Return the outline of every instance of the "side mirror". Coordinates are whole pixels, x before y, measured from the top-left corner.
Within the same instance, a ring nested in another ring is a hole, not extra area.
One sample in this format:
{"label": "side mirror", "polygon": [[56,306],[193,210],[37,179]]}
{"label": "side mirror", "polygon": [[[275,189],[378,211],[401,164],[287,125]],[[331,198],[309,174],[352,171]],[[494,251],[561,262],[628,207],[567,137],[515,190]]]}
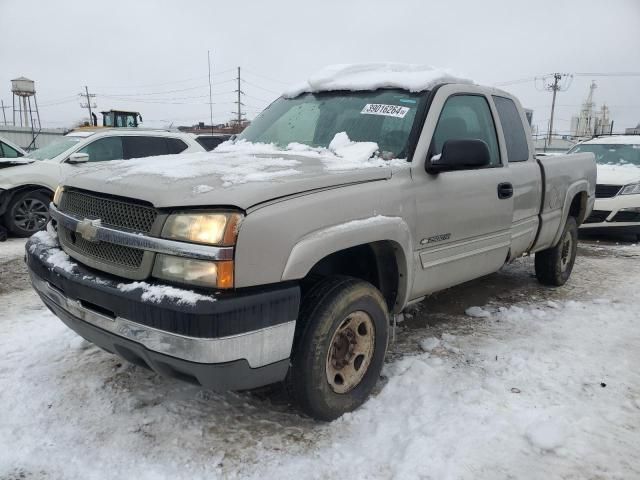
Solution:
{"label": "side mirror", "polygon": [[84,163],[89,161],[89,155],[85,153],[72,153],[66,162],[73,164]]}
{"label": "side mirror", "polygon": [[490,165],[490,154],[488,146],[484,141],[477,139],[465,139],[463,140],[449,140],[444,143],[441,155],[432,157],[428,162],[426,169],[428,173],[436,174],[445,171],[471,169],[484,167]]}

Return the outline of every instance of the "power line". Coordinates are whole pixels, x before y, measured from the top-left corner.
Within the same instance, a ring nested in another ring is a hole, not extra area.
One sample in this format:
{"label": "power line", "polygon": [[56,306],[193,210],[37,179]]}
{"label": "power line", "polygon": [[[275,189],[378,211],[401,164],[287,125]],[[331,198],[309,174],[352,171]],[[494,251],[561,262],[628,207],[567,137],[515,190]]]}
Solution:
{"label": "power line", "polygon": [[261,86],[253,83],[247,80],[244,80],[243,78],[242,82],[255,87],[274,94],[279,95],[277,96],[281,95],[281,92],[278,92]]}

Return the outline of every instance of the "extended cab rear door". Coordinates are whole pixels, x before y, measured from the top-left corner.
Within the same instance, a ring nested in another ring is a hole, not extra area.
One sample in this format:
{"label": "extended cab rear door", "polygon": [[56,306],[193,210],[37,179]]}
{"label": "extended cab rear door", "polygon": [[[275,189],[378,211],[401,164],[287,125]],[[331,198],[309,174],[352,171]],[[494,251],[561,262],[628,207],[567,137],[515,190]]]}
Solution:
{"label": "extended cab rear door", "polygon": [[517,258],[530,249],[536,237],[539,226],[539,218],[542,190],[542,179],[540,167],[536,161],[528,123],[523,110],[517,100],[504,93],[491,95],[498,115],[498,135],[502,137],[503,155],[507,160],[514,192],[513,199],[514,203],[511,230],[511,245],[510,258]]}
{"label": "extended cab rear door", "polygon": [[[419,296],[494,272],[504,264],[509,252],[513,211],[513,197],[509,193],[511,175],[504,159],[496,126],[497,118],[494,105],[482,89],[474,86],[447,85],[440,88],[434,96],[413,161],[412,175],[415,181],[416,216],[414,298]],[[478,139],[487,143],[491,158],[490,165],[432,174],[426,172],[425,165],[430,158],[441,153],[444,141]]]}

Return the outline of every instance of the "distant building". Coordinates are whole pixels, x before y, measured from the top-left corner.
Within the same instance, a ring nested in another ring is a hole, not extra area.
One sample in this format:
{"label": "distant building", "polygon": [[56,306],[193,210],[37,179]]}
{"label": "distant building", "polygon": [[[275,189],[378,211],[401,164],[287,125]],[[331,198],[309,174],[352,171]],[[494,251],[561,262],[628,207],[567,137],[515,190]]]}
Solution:
{"label": "distant building", "polygon": [[640,135],[640,123],[637,123],[639,124],[635,127],[627,128],[625,130],[625,134],[630,135]]}
{"label": "distant building", "polygon": [[575,138],[590,138],[597,135],[608,134],[612,133],[613,122],[610,118],[609,108],[604,103],[599,110],[596,110],[596,105],[593,100],[593,96],[594,92],[597,87],[596,83],[592,81],[587,99],[583,103],[579,115],[572,117],[571,124],[571,135]]}

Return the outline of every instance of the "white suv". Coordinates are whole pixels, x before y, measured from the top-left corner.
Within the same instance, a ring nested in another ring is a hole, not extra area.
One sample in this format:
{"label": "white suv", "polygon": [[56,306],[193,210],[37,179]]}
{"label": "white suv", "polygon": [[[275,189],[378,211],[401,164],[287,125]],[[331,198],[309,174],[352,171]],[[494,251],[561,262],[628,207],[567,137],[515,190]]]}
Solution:
{"label": "white suv", "polygon": [[193,134],[158,130],[126,129],[118,128],[75,131],[61,137],[60,141],[29,153],[17,161],[10,162],[6,159],[0,163],[0,230],[3,226],[16,236],[27,237],[44,227],[49,219],[48,204],[60,180],[74,169],[81,168],[81,163],[147,157],[179,153],[202,152],[206,151]]}
{"label": "white suv", "polygon": [[585,232],[596,233],[615,233],[635,235],[640,241],[640,135],[620,135],[601,137],[580,143],[571,149],[568,153],[591,152],[596,156],[597,168],[596,202],[593,211],[580,228]]}

